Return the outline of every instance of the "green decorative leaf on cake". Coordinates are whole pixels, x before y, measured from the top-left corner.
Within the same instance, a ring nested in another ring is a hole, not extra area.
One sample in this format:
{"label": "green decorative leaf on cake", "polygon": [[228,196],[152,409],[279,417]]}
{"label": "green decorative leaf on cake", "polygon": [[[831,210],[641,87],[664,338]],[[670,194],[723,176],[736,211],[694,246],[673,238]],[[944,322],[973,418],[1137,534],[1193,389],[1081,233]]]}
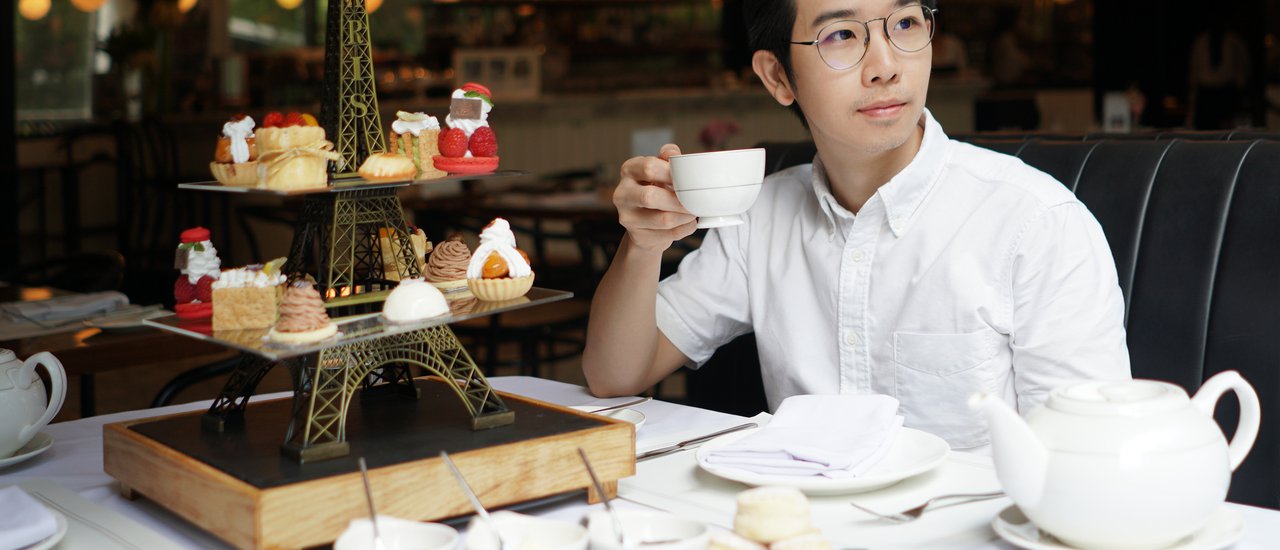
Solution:
{"label": "green decorative leaf on cake", "polygon": [[486,95],[482,93],[474,91],[468,91],[463,93],[464,97],[475,98],[481,99],[491,107],[493,106],[491,99]]}

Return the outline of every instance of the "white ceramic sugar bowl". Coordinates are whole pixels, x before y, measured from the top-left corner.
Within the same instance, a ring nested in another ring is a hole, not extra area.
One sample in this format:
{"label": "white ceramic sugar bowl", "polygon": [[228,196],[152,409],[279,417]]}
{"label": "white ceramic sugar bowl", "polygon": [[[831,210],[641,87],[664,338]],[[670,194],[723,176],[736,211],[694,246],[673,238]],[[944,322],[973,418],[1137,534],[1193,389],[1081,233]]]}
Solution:
{"label": "white ceramic sugar bowl", "polygon": [[[1127,549],[1165,548],[1201,529],[1224,501],[1234,469],[1244,460],[1253,445],[1259,426],[1259,406],[1255,391],[1236,371],[1226,371],[1213,377],[1190,399],[1180,386],[1152,380],[1082,382],[1054,389],[1046,405],[1027,414],[1025,421],[996,396],[979,394],[970,403],[985,411],[990,425],[993,457],[998,477],[1007,493],[1036,526],[1076,548]],[[1212,416],[1217,400],[1228,390],[1236,392],[1242,407],[1236,434],[1229,445]]]}
{"label": "white ceramic sugar bowl", "polygon": [[[25,361],[19,361],[11,350],[0,349],[0,458],[8,457],[21,448],[52,420],[63,404],[66,392],[66,375],[63,366],[51,353],[43,352],[33,355]],[[52,388],[51,397],[46,401],[44,384],[35,372],[36,366],[42,366],[49,373]]]}

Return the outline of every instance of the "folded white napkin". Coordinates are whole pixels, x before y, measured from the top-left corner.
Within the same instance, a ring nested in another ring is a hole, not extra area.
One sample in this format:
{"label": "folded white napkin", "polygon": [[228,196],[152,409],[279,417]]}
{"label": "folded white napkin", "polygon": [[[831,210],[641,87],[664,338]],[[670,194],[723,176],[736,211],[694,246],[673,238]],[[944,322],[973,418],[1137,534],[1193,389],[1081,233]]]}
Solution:
{"label": "folded white napkin", "polygon": [[897,414],[898,400],[884,395],[799,395],[785,399],[768,425],[764,428],[731,444],[707,453],[703,463],[711,468],[731,468],[765,475],[823,476],[833,478],[855,477],[866,472],[886,455],[903,424],[903,417]]}
{"label": "folded white napkin", "polygon": [[116,309],[129,303],[128,297],[118,291],[105,291],[101,292],[61,296],[39,301],[21,302],[12,302],[0,305],[8,313],[12,316],[43,322],[82,318]]}
{"label": "folded white napkin", "polygon": [[53,536],[57,530],[57,523],[51,512],[41,503],[17,486],[11,486],[0,490],[0,527],[0,550],[8,550],[26,547]]}

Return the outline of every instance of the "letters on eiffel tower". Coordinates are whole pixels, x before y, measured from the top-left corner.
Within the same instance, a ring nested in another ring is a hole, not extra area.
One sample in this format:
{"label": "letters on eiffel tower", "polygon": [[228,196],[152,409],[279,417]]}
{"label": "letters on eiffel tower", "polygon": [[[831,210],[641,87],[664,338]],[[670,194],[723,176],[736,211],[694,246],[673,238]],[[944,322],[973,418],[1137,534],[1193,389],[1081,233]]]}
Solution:
{"label": "letters on eiffel tower", "polygon": [[326,67],[322,117],[327,131],[332,137],[342,158],[331,164],[331,172],[338,174],[353,173],[369,155],[386,149],[377,101],[376,87],[371,52],[368,16],[363,0],[333,0],[329,4],[326,44]]}

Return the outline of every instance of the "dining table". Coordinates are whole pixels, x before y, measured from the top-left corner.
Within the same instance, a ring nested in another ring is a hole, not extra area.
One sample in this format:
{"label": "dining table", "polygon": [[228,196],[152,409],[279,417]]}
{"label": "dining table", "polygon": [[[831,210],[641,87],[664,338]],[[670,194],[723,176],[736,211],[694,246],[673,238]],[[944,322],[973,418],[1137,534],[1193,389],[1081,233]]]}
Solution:
{"label": "dining table", "polygon": [[[69,516],[71,529],[57,548],[226,548],[220,539],[144,498],[129,500],[120,495],[118,483],[103,471],[102,435],[105,424],[208,408],[208,401],[111,414],[52,424],[43,429],[54,440],[50,449],[35,458],[0,469],[0,487],[17,484],[41,494],[41,500]],[[1012,502],[1004,497],[929,512],[917,521],[901,524],[878,520],[847,505],[852,501],[876,510],[892,511],[906,509],[940,493],[999,489],[990,457],[951,450],[938,468],[871,492],[810,497],[815,524],[836,548],[916,548],[1015,549],[992,530],[991,521]],[[698,468],[691,448],[638,462],[635,476],[620,480],[617,507],[662,510],[706,522],[714,530],[732,529],[735,495],[749,486],[707,475]],[[636,433],[637,453],[752,421],[766,423],[770,417],[764,412],[753,419],[657,400],[627,407],[645,416]],[[590,405],[603,407],[628,402],[631,398],[598,399],[581,386],[534,377],[508,376],[489,380],[496,390],[567,406]],[[1243,522],[1243,533],[1233,547],[1242,550],[1280,547],[1280,511],[1226,502],[1225,509]],[[587,503],[583,493],[522,511],[540,517],[575,522],[602,505]],[[254,401],[289,398],[288,392],[254,396]]]}
{"label": "dining table", "polygon": [[[80,383],[79,416],[86,417],[96,415],[96,375],[109,372],[169,364],[177,360],[208,363],[232,357],[233,353],[220,346],[141,326],[108,330],[76,322],[64,324],[57,329],[16,336],[0,331],[0,348],[9,349],[23,359],[40,352],[51,352],[62,364],[69,378],[77,379]],[[7,285],[0,287],[0,303],[20,301],[35,301],[74,294],[57,288]]]}

